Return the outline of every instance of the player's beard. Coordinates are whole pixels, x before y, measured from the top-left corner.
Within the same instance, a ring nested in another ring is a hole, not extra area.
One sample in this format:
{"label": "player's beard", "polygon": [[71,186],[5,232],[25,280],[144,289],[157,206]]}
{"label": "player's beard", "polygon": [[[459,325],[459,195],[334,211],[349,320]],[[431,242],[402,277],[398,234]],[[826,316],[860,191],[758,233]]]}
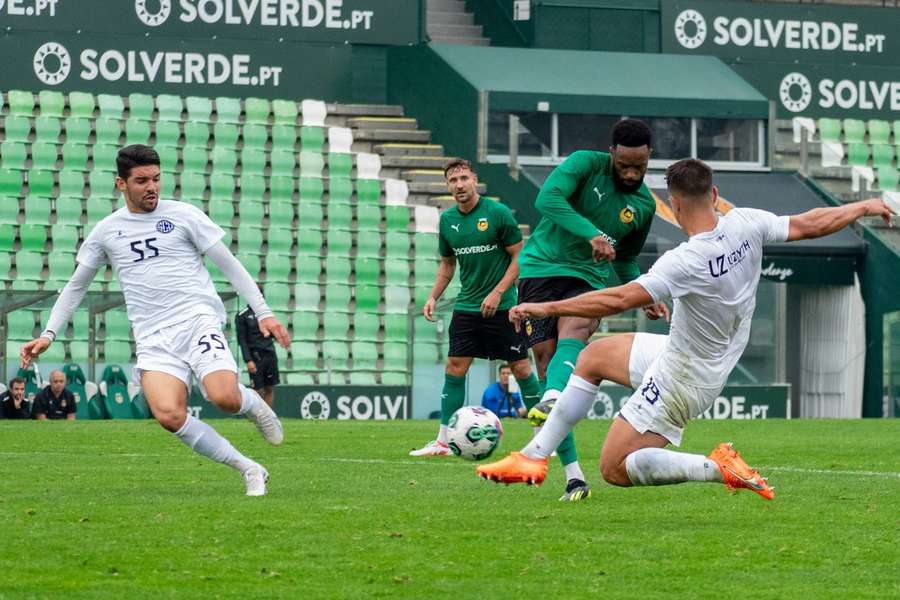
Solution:
{"label": "player's beard", "polygon": [[618,172],[613,168],[613,178],[614,184],[617,190],[623,193],[636,193],[643,183],[643,177],[642,177],[634,183],[627,182],[621,178]]}

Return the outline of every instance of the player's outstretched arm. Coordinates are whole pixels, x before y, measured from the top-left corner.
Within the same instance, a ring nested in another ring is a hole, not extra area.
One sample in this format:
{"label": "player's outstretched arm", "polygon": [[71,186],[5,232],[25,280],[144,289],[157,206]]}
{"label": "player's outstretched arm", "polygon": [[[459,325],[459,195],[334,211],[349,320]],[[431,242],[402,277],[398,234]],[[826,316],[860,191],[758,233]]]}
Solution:
{"label": "player's outstretched arm", "polygon": [[788,241],[792,241],[822,237],[836,232],[846,227],[860,218],[867,216],[880,216],[888,226],[892,226],[892,217],[897,214],[881,199],[873,199],[864,201],[849,203],[842,206],[818,208],[790,217]]}
{"label": "player's outstretched arm", "polygon": [[434,314],[436,303],[452,280],[455,272],[456,260],[455,256],[441,256],[441,258],[432,289],[428,299],[423,307],[423,314],[428,321],[435,321]]}
{"label": "player's outstretched arm", "polygon": [[257,318],[259,328],[265,337],[274,336],[276,340],[282,347],[286,348],[290,347],[290,337],[286,329],[275,317],[265,300],[257,285],[245,268],[222,243],[219,242],[206,251],[207,256],[215,263],[227,278],[235,290],[247,301]]}
{"label": "player's outstretched arm", "polygon": [[644,287],[637,283],[632,282],[625,285],[588,292],[565,300],[542,303],[523,303],[510,309],[510,320],[519,328],[521,322],[527,319],[554,316],[574,316],[590,318],[601,318],[617,314],[630,309],[653,304],[653,299]]}
{"label": "player's outstretched arm", "polygon": [[71,318],[74,312],[80,304],[98,270],[97,268],[89,267],[79,263],[71,278],[54,304],[47,324],[39,337],[23,345],[20,350],[21,367],[26,368],[31,361],[45,351],[55,339],[57,335]]}

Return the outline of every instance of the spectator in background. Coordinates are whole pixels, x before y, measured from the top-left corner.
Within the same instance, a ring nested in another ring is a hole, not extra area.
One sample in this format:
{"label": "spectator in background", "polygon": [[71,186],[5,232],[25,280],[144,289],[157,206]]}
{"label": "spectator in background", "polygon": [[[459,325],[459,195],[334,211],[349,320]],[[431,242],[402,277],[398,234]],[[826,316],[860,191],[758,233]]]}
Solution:
{"label": "spectator in background", "polygon": [[482,406],[493,412],[499,417],[514,417],[525,418],[527,411],[520,394],[509,390],[509,379],[512,372],[509,364],[502,364],[498,370],[498,381],[487,387],[483,394],[482,401]]}
{"label": "spectator in background", "polygon": [[[274,338],[263,334],[259,328],[256,316],[251,307],[248,306],[236,316],[235,323],[238,343],[250,377],[253,389],[261,396],[268,406],[273,406],[273,386],[280,384],[277,357],[274,345]],[[257,285],[261,294],[263,286]]]}
{"label": "spectator in background", "polygon": [[55,370],[50,373],[49,386],[44,387],[36,396],[32,408],[32,413],[35,419],[39,420],[54,419],[76,420],[76,401],[73,393],[66,389],[67,378],[61,370]]}
{"label": "spectator in background", "polygon": [[0,411],[3,419],[31,419],[31,413],[29,412],[28,403],[25,398],[25,380],[20,377],[16,377],[9,381],[9,386],[7,391],[0,395]]}

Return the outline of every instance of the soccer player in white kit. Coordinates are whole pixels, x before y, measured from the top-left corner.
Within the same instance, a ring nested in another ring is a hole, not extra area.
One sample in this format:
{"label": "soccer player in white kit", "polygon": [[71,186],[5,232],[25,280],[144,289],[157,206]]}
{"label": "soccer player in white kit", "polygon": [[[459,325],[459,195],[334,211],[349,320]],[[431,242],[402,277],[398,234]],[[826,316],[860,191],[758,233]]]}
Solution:
{"label": "soccer player in white kit", "polygon": [[137,347],[135,373],[156,421],[196,452],[241,472],[248,496],[266,495],[267,469],[239,452],[209,425],[187,414],[187,401],[192,372],[201,383],[202,392],[218,409],[244,415],[255,423],[265,440],[277,446],[283,441],[282,423],[256,392],[238,383],[236,364],[222,330],[227,315],[203,261],[204,253],[217,265],[258,316],[260,331],[275,337],[284,348],[290,344],[289,334],[273,315],[253,279],[221,241],[225,232],[200,210],[187,203],[160,199],[160,162],[158,154],[148,146],[132,145],[118,151],[116,185],[123,195],[126,205],[99,222],[85,239],[78,253],[76,270],[55,303],[42,336],[23,345],[20,354],[23,367],[47,349],[72,316],[98,270],[105,264],[112,264],[122,290]]}
{"label": "soccer player in white kit", "polygon": [[604,379],[634,388],[634,392],[611,425],[601,453],[601,474],[606,481],[617,486],[677,484],[688,481],[719,482],[732,489],[747,488],[770,500],[775,496],[767,481],[745,463],[730,444],[720,444],[708,457],[664,449],[669,443],[679,447],[685,423],[710,408],[747,344],[760,274],[764,244],[819,237],[834,233],[864,216],[880,216],[890,225],[893,212],[879,199],[830,208],[819,208],[797,215],[779,217],[767,211],[737,208],[720,217],[715,210],[717,195],[710,168],[698,159],[685,159],[670,166],[666,174],[673,212],[690,240],[663,254],[648,272],[627,285],[586,293],[564,301],[520,305],[510,310],[510,319],[519,324],[525,319],[552,316],[604,317],[672,298],[674,306],[669,335],[623,334],[595,341],[580,354],[574,372],[541,431],[521,452],[515,452],[495,463],[478,467],[479,476],[504,483],[542,483],[547,473],[547,457],[579,420],[586,416]]}

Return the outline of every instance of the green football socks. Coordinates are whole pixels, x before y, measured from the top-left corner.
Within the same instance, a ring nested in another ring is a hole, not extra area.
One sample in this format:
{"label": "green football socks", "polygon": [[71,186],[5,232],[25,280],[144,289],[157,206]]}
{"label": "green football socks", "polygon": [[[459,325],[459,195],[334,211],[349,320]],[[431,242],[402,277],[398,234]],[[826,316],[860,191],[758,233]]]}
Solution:
{"label": "green football socks", "polygon": [[466,376],[459,377],[445,373],[445,380],[441,397],[441,417],[440,421],[441,425],[447,425],[453,413],[463,406],[465,399],[465,390]]}
{"label": "green football socks", "polygon": [[536,376],[533,371],[527,379],[517,379],[521,393],[521,396],[527,410],[530,410],[533,406],[539,402],[542,391]]}
{"label": "green football socks", "polygon": [[[572,338],[566,338],[558,340],[557,349],[547,369],[547,382],[546,389],[552,389],[560,392],[564,389],[575,367],[579,353],[587,346],[580,340]],[[570,431],[557,448],[557,453],[563,466],[578,462],[577,453],[573,432]]]}

